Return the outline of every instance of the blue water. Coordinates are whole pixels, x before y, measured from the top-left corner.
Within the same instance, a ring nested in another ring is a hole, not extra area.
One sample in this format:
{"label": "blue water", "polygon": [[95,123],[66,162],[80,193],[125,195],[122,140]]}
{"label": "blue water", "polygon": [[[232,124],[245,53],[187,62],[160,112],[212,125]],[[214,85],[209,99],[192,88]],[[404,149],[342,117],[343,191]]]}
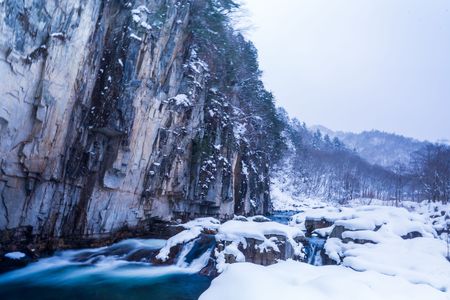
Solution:
{"label": "blue water", "polygon": [[283,224],[288,224],[291,219],[292,216],[302,211],[277,211],[275,212],[269,216],[268,216],[270,220]]}
{"label": "blue water", "polygon": [[[187,261],[186,257],[180,257],[175,265],[169,266],[154,266],[149,261],[150,255],[162,247],[165,241],[161,240],[127,240],[113,246],[87,250],[66,251],[60,252],[52,257],[43,259],[24,268],[0,275],[0,299],[34,299],[38,300],[51,299],[75,300],[104,299],[122,299],[131,300],[138,299],[185,300],[196,299],[210,286],[211,278],[197,274],[208,262],[210,252],[206,252],[197,258]],[[193,244],[187,246],[193,248]]]}
{"label": "blue water", "polygon": [[321,253],[324,247],[326,240],[322,238],[315,236],[313,236],[308,238],[307,237],[308,243],[305,247],[305,250],[307,259],[307,263],[311,264],[312,265],[318,266],[322,265],[322,257]]}
{"label": "blue water", "polygon": [[[307,242],[304,249],[306,257],[306,263],[313,265],[318,266],[322,265],[322,253],[326,240],[317,236],[312,236],[307,238]],[[292,216],[301,212],[302,211],[278,211],[269,216],[272,221],[277,222],[283,224],[288,224],[291,220]]]}

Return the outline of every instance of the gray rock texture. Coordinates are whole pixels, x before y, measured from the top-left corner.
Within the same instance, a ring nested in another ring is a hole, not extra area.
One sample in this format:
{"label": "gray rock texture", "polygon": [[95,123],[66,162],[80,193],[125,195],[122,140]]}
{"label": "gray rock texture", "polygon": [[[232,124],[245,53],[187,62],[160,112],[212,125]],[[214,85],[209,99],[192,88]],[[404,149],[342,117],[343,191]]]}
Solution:
{"label": "gray rock texture", "polygon": [[109,238],[124,230],[132,235],[152,230],[154,223],[209,215],[225,219],[235,214],[262,214],[268,211],[269,187],[267,155],[257,155],[248,133],[250,124],[231,120],[242,119],[246,112],[239,95],[240,89],[227,69],[221,70],[226,63],[222,57],[208,54],[217,46],[203,40],[200,30],[209,30],[203,14],[209,2],[205,0],[184,1],[164,0],[121,1],[117,0],[0,0],[0,238],[3,249],[18,243],[35,245],[44,243],[49,247],[62,244],[73,245],[73,240]]}

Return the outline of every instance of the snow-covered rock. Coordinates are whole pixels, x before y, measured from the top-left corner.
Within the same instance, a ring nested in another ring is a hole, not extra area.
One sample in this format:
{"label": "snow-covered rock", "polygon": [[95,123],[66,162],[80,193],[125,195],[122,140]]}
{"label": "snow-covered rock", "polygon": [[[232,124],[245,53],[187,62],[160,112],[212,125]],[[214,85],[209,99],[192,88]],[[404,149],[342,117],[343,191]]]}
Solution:
{"label": "snow-covered rock", "polygon": [[440,291],[450,291],[450,263],[446,257],[448,253],[446,242],[439,238],[436,228],[442,228],[445,220],[446,212],[441,205],[434,205],[426,207],[425,203],[417,204],[406,203],[408,208],[376,205],[367,205],[352,207],[329,208],[311,209],[293,216],[292,223],[305,227],[312,220],[319,220],[333,224],[325,228],[313,229],[312,231],[320,236],[329,237],[324,246],[324,253],[330,261],[357,271],[374,271],[386,275],[400,277],[414,284],[426,284]]}
{"label": "snow-covered rock", "polygon": [[[381,206],[357,206],[359,207],[324,208],[310,209],[293,216],[291,223],[298,224],[305,227],[309,220],[318,220],[329,225],[324,227],[334,226],[333,230],[338,237],[342,238],[341,234],[336,233],[339,229],[342,233],[345,231],[359,231],[363,230],[376,231],[381,235],[388,237],[406,237],[412,233],[417,233],[418,236],[431,237],[437,236],[437,232],[433,227],[430,220],[426,217],[415,212],[411,212],[404,208]],[[308,228],[313,231],[319,228]]]}
{"label": "snow-covered rock", "polygon": [[304,236],[303,232],[299,227],[286,225],[274,222],[263,216],[248,217],[238,216],[233,219],[222,224],[217,220],[213,218],[204,218],[198,219],[179,225],[186,229],[168,240],[166,244],[160,251],[156,258],[164,262],[178,255],[177,251],[181,251],[183,245],[197,239],[203,239],[205,235],[214,236],[216,243],[213,257],[218,273],[223,272],[229,264],[240,262],[251,262],[263,265],[270,265],[275,263],[279,260],[296,259],[303,259],[303,244]]}
{"label": "snow-covered rock", "polygon": [[202,232],[202,227],[196,226],[194,226],[189,229],[185,230],[174,236],[167,241],[165,245],[160,251],[156,257],[158,259],[164,262],[168,260],[171,249],[175,247],[176,246],[189,242],[199,237]]}
{"label": "snow-covered rock", "polygon": [[[238,216],[222,224],[214,218],[203,218],[179,225],[186,230],[170,239],[160,253],[161,257],[172,252],[175,245],[199,243],[207,236],[214,241],[207,273],[219,276],[200,299],[272,299],[281,295],[286,299],[295,299],[299,296],[316,299],[414,299],[450,299],[450,263],[447,257],[447,245],[436,229],[445,227],[448,220],[446,205],[402,203],[404,207],[376,205],[358,205],[352,207],[330,207],[308,208],[294,216],[288,225],[273,222],[263,216],[250,217]],[[334,266],[311,266],[302,261],[314,264],[334,264]],[[314,263],[310,262],[310,257],[319,258]],[[187,248],[179,247],[180,251]]]}
{"label": "snow-covered rock", "polygon": [[4,255],[5,257],[13,260],[19,260],[24,258],[27,256],[22,252],[9,252]]}

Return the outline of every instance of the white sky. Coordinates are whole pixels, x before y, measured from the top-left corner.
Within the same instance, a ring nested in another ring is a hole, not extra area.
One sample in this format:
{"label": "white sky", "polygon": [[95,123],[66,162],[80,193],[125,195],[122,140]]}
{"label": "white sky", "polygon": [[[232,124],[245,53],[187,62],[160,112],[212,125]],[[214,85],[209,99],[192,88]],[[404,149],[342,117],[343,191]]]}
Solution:
{"label": "white sky", "polygon": [[274,92],[279,105],[284,106],[289,113],[310,125],[320,124],[335,130],[354,131],[377,129],[433,141],[444,138],[450,140],[450,0],[243,0],[248,11],[250,22],[255,26],[247,33],[258,49],[266,87]]}

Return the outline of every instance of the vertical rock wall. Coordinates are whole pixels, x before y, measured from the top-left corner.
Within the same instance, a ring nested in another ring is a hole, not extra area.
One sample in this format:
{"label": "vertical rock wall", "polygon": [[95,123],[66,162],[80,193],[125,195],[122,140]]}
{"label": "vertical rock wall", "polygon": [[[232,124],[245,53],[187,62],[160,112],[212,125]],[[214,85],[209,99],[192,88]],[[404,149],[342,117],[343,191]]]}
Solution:
{"label": "vertical rock wall", "polygon": [[202,216],[231,217],[234,213],[251,214],[268,212],[268,167],[265,156],[253,156],[245,137],[246,122],[230,122],[242,112],[233,89],[220,90],[233,84],[232,79],[211,78],[215,62],[221,58],[211,59],[204,54],[210,45],[198,41],[193,32],[193,19],[201,17],[194,8],[206,4],[203,0],[184,1],[162,0],[121,1],[117,0],[0,0],[0,236],[3,245],[25,240],[46,241],[109,236],[121,230],[151,229],[153,222]]}

